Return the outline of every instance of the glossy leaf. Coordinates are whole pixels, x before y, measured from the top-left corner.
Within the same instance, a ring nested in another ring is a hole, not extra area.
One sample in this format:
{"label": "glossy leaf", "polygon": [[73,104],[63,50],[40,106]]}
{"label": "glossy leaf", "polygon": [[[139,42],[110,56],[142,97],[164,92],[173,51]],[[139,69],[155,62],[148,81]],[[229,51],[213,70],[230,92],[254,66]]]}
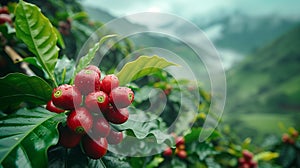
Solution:
{"label": "glossy leaf", "polygon": [[73,60],[68,59],[66,56],[64,56],[60,59],[58,59],[55,69],[54,73],[55,75],[56,80],[59,85],[70,82],[73,76],[75,69],[75,61]]}
{"label": "glossy leaf", "polygon": [[143,77],[147,75],[151,74],[159,69],[162,69],[168,67],[168,66],[177,65],[177,64],[170,62],[169,63],[166,59],[156,56],[140,56],[137,60],[130,62],[124,65],[124,66],[117,74],[118,79],[119,77],[120,85],[124,85],[139,78]]}
{"label": "glossy leaf", "polygon": [[109,151],[106,155],[99,159],[92,159],[87,156],[83,153],[81,148],[79,144],[78,146],[75,147],[70,149],[67,149],[61,146],[55,146],[54,148],[50,148],[48,151],[49,163],[48,167],[51,168],[56,168],[77,167],[81,167],[85,168],[89,167],[96,168],[108,168],[112,167],[125,168],[130,168],[130,166],[123,157],[116,155],[110,152]]}
{"label": "glossy leaf", "polygon": [[171,164],[172,166],[170,167],[175,168],[187,168],[187,164],[183,161],[177,158],[175,158],[171,160]]}
{"label": "glossy leaf", "polygon": [[[125,168],[130,168],[130,167],[129,163],[125,160],[121,158],[119,157],[121,156],[115,155],[106,155],[100,160],[99,161],[108,168],[112,167]],[[98,167],[100,166],[95,166]]]}
{"label": "glossy leaf", "polygon": [[165,126],[165,123],[159,118],[146,121],[146,117],[148,117],[142,111],[136,112],[140,114],[136,115],[132,115],[134,110],[135,111],[139,111],[137,109],[129,108],[131,114],[130,115],[128,121],[122,124],[118,125],[112,125],[119,130],[126,130],[129,134],[133,134],[137,139],[143,139],[147,137],[154,136],[157,144],[168,143],[169,145],[173,145],[174,143],[174,139],[172,136],[167,133],[167,130]]}
{"label": "glossy leaf", "polygon": [[35,55],[39,63],[45,71],[52,81],[53,80],[55,84],[56,82],[53,75],[55,66],[57,60],[59,48],[56,45],[57,41],[57,37],[54,29],[52,25],[48,19],[43,15],[38,7],[32,4],[25,2],[21,0],[18,4],[16,8],[15,15],[15,25],[16,33],[17,37],[23,41],[27,45],[29,50]]}
{"label": "glossy leaf", "polygon": [[[184,136],[185,142],[187,143],[198,142],[199,144],[199,136],[202,131],[206,131],[206,130],[200,127],[196,128],[192,128],[191,131],[191,132]],[[214,130],[210,137],[207,139],[212,140],[214,140],[218,138],[220,138],[221,135],[220,134],[218,131]]]}
{"label": "glossy leaf", "polygon": [[157,157],[154,157],[152,161],[148,164],[147,164],[146,168],[155,168],[159,166],[159,164],[163,162],[164,160],[164,158],[159,156],[155,156]]}
{"label": "glossy leaf", "polygon": [[65,114],[60,114],[52,113],[43,108],[37,108],[33,109],[21,109],[14,114],[4,117],[0,118],[0,162],[1,166],[6,167],[46,167],[48,161],[46,152],[49,147],[56,144],[58,140],[57,124],[65,118]]}
{"label": "glossy leaf", "polygon": [[27,57],[23,59],[22,58],[21,62],[26,62],[40,69],[42,69],[42,68],[38,61],[36,57]]}
{"label": "glossy leaf", "polygon": [[96,53],[100,47],[104,42],[110,38],[117,36],[115,35],[108,35],[103,37],[102,37],[99,42],[94,45],[88,52],[85,56],[81,57],[75,71],[75,75],[76,74],[90,64],[90,63],[94,58]]}
{"label": "glossy leaf", "polygon": [[53,27],[54,31],[55,32],[57,37],[57,41],[61,48],[64,49],[66,48],[66,46],[64,42],[64,40],[60,32],[59,33],[59,29],[58,31],[55,27]]}
{"label": "glossy leaf", "polygon": [[97,166],[96,160],[89,159],[82,151],[79,144],[73,148],[65,148],[61,146],[58,145],[50,148],[49,149],[47,153],[48,153],[48,168],[64,168],[71,167],[69,168],[76,167],[80,167],[84,168],[89,167],[103,167],[98,165]]}
{"label": "glossy leaf", "polygon": [[11,104],[18,104],[22,102],[26,102],[33,103],[38,105],[45,104],[51,99],[52,87],[45,81],[39,77],[35,76],[29,76],[19,73],[13,73],[1,78],[0,79],[0,90],[1,88],[0,97],[0,107],[4,107]]}

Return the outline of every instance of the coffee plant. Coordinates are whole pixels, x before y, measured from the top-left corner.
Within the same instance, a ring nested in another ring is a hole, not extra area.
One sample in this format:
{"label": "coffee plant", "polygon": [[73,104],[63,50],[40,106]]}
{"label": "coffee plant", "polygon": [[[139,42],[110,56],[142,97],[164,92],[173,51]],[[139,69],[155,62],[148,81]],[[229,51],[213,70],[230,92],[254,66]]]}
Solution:
{"label": "coffee plant", "polygon": [[[121,68],[117,70],[117,63],[126,58],[134,49],[133,43],[127,39],[117,40],[118,35],[109,30],[102,34],[96,34],[101,38],[83,55],[76,59],[81,47],[92,33],[103,24],[90,21],[80,4],[76,0],[22,1],[6,0],[0,2],[0,89],[0,167],[132,167],[136,168],[143,167],[151,168],[156,167],[212,167],[246,167],[300,167],[300,143],[298,131],[293,128],[287,129],[281,137],[270,137],[260,146],[254,146],[249,138],[241,140],[228,128],[218,128],[206,139],[200,142],[198,138],[201,132],[206,130],[202,127],[209,112],[211,101],[211,94],[205,91],[199,81],[182,80],[174,79],[164,68],[180,66],[159,56],[138,55],[134,59],[123,64]],[[92,64],[98,53],[102,48],[108,48],[99,66]],[[163,113],[156,110],[163,107]],[[195,99],[195,95],[199,95],[201,99]],[[196,109],[189,108],[196,105]],[[153,104],[156,108],[151,108]]]}

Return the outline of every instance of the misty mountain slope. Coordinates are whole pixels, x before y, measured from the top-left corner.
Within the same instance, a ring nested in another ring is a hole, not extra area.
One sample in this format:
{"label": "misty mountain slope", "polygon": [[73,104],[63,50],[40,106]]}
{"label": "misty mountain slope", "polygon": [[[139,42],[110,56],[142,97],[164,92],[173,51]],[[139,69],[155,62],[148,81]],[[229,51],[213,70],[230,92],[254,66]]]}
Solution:
{"label": "misty mountain slope", "polygon": [[196,24],[200,26],[202,29],[207,30],[211,28],[216,30],[220,36],[214,40],[215,45],[221,48],[229,48],[237,51],[241,53],[248,54],[254,51],[259,48],[263,45],[270,42],[295,26],[300,22],[294,19],[282,18],[278,16],[274,15],[256,16],[250,16],[240,11],[234,11],[236,12],[221,14],[222,13],[215,14],[209,18],[204,21],[200,18],[201,19],[194,19]]}
{"label": "misty mountain slope", "polygon": [[247,57],[243,62],[229,71],[227,75],[228,87],[228,92],[226,109],[225,111],[229,113],[277,113],[300,112],[300,35],[300,26],[299,26],[285,34],[270,44],[260,49],[252,55]]}
{"label": "misty mountain slope", "polygon": [[85,10],[88,14],[91,19],[93,20],[100,21],[105,23],[114,19],[115,19],[115,17],[107,12],[98,8],[89,6],[84,6]]}

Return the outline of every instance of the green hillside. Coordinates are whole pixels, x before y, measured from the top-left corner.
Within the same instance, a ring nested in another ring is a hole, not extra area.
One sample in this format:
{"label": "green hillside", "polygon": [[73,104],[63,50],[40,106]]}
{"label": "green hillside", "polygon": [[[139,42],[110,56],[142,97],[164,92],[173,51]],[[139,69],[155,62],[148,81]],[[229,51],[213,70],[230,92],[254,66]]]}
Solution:
{"label": "green hillside", "polygon": [[[244,61],[237,66],[233,68],[227,73],[228,89],[227,102],[225,110],[225,120],[231,121],[231,123],[239,121],[241,122],[245,122],[244,125],[253,126],[252,129],[261,129],[258,125],[263,125],[266,127],[271,127],[270,122],[275,127],[274,130],[278,128],[278,123],[281,122],[287,126],[292,125],[299,127],[299,122],[296,121],[300,118],[300,25],[294,29],[288,32],[270,44],[262,48],[252,55],[247,57]],[[264,123],[263,118],[269,117],[270,119],[275,113],[277,117],[272,118],[275,119]],[[253,115],[259,115],[253,120],[249,120],[250,116],[253,117]]]}

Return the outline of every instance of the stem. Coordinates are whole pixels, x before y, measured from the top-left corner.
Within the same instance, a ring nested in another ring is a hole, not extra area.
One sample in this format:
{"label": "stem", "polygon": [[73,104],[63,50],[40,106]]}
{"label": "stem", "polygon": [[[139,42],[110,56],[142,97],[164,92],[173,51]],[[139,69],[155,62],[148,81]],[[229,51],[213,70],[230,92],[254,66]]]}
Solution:
{"label": "stem", "polygon": [[32,76],[36,76],[36,74],[32,71],[28,65],[28,63],[24,62],[22,62],[21,61],[24,59],[11,47],[7,45],[4,48],[5,53],[8,55],[15,64],[20,62],[22,63],[21,64],[20,67],[24,70],[27,75]]}
{"label": "stem", "polygon": [[100,162],[104,168],[106,168],[106,167],[103,161],[101,160],[103,159],[99,159]]}
{"label": "stem", "polygon": [[14,49],[7,45],[4,47],[4,50],[14,63],[17,63],[23,60],[23,59]]}

